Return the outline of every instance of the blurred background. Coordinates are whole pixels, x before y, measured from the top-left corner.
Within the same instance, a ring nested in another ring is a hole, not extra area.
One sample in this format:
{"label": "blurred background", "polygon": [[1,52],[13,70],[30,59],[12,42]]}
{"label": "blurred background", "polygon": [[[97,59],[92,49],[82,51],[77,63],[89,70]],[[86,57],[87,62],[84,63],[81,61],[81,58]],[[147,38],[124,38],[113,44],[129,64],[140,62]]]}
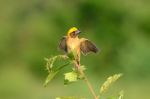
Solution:
{"label": "blurred background", "polygon": [[105,81],[108,76],[117,73],[123,73],[124,75],[109,91],[106,95],[112,96],[117,94],[121,90],[125,90],[125,99],[149,99],[150,85],[150,0],[76,0],[72,1],[68,0],[0,0],[0,99],[54,99],[58,96],[84,96],[89,99],[93,99],[86,85],[82,81],[66,86],[63,85],[64,72],[71,70],[72,67],[61,72],[56,77],[46,88],[43,87],[43,83],[47,75],[45,68],[46,61],[43,59],[46,57],[48,58],[55,55],[62,54],[62,53],[58,48],[58,43],[61,37],[65,35],[68,29],[73,26],[78,27],[83,33],[79,36],[87,38],[94,42],[101,49],[101,53],[97,54],[98,55],[91,54],[87,56],[82,56],[81,63],[86,65],[87,69],[86,73],[98,94],[100,85]]}

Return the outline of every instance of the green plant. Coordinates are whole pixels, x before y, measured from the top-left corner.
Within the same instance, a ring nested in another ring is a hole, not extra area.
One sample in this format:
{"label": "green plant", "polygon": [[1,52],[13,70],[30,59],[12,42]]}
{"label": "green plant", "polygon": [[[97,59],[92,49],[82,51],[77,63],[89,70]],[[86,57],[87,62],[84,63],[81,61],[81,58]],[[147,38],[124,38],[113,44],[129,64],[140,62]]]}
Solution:
{"label": "green plant", "polygon": [[[65,55],[57,55],[59,56],[50,57],[52,58],[47,58],[45,59],[47,63],[46,64],[46,69],[48,72],[49,73],[45,81],[44,86],[46,87],[47,85],[57,74],[58,73],[64,68],[67,66],[71,65],[75,65],[74,66],[71,72],[68,72],[64,74],[65,78],[64,76],[64,83],[65,85],[75,82],[79,80],[84,80],[88,87],[90,91],[94,98],[95,99],[100,99],[103,94],[103,93],[107,92],[107,91],[111,85],[119,79],[122,75],[123,74],[116,74],[107,78],[107,79],[102,85],[100,88],[99,96],[98,94],[97,96],[93,88],[91,83],[89,82],[88,78],[85,74],[84,72],[86,69],[84,65],[79,65],[73,62],[72,57],[69,57]],[[57,59],[62,59],[66,60],[66,63],[60,66],[54,66],[54,64]],[[87,98],[71,96],[72,97],[58,97],[55,99],[87,99]],[[123,91],[121,91],[118,96],[113,97],[109,97],[106,99],[123,99]]]}

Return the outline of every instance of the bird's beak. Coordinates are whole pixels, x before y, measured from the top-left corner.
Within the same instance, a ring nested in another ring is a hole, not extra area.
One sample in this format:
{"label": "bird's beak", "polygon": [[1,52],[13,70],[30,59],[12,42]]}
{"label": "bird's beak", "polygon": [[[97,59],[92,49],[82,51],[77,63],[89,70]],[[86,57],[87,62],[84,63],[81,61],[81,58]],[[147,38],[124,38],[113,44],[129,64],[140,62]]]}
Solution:
{"label": "bird's beak", "polygon": [[76,33],[76,35],[78,35],[82,32],[78,30],[77,30]]}

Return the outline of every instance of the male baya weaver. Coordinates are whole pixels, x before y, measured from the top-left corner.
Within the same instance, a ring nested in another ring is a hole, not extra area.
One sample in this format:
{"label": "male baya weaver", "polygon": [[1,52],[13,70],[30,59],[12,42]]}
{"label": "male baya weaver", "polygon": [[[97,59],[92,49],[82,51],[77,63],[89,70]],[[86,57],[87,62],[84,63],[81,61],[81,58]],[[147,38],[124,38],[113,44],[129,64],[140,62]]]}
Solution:
{"label": "male baya weaver", "polygon": [[81,52],[85,55],[89,53],[90,52],[98,53],[96,52],[98,52],[98,48],[93,43],[87,39],[83,38],[79,39],[79,37],[78,37],[81,32],[75,27],[73,27],[69,29],[66,36],[65,36],[61,39],[59,44],[59,48],[65,52],[68,56],[68,58],[70,54],[73,55],[73,59],[79,66],[80,62],[80,54]]}

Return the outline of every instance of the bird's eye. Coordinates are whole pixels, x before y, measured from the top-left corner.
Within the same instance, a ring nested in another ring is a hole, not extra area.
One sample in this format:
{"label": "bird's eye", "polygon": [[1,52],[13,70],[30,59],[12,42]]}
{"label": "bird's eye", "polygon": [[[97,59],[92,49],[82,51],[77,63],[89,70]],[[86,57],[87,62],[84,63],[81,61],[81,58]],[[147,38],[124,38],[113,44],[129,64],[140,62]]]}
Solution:
{"label": "bird's eye", "polygon": [[74,38],[75,36],[76,38],[76,34],[74,30],[70,35],[70,36]]}
{"label": "bird's eye", "polygon": [[72,34],[75,35],[75,31],[73,31]]}
{"label": "bird's eye", "polygon": [[69,35],[75,35],[75,31],[74,31]]}

